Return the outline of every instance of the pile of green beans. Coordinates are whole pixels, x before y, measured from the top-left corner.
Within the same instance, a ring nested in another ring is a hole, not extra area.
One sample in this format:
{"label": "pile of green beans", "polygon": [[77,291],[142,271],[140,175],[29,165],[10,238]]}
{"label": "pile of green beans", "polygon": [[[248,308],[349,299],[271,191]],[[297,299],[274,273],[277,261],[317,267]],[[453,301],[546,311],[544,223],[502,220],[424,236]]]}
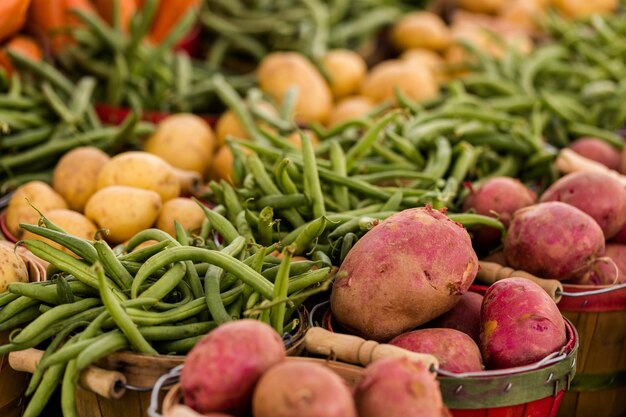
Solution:
{"label": "pile of green beans", "polygon": [[[387,112],[381,107],[368,116],[348,121],[329,129],[314,125],[310,126],[322,141],[315,150],[307,134],[301,134],[301,149],[288,141],[284,136],[297,127],[283,108],[275,110],[281,123],[273,122],[274,132],[255,122],[255,102],[245,102],[220,76],[213,79],[221,98],[239,118],[250,140],[226,139],[234,154],[231,184],[225,181],[210,183],[210,198],[218,205],[214,210],[236,224],[240,232],[262,244],[279,240],[283,246],[297,243],[296,254],[310,254],[314,260],[327,258],[338,266],[358,238],[382,220],[403,209],[427,205],[454,210],[459,206],[464,190],[462,183],[476,181],[491,175],[514,175],[532,164],[546,170],[550,165],[550,159],[537,157],[543,151],[525,131],[525,120],[488,110],[469,107],[459,104],[422,109],[413,114],[416,105],[403,100],[407,107]],[[501,227],[497,220],[469,215],[455,215],[460,222],[482,222]]]}
{"label": "pile of green beans", "polygon": [[[213,94],[213,85],[206,80],[215,72],[205,62],[193,59],[185,52],[179,52],[172,49],[192,28],[197,22],[197,11],[190,10],[164,40],[157,45],[151,45],[146,37],[158,6],[159,0],[146,0],[141,10],[132,18],[128,34],[121,30],[118,18],[114,18],[111,26],[96,14],[80,10],[73,11],[84,25],[71,29],[71,35],[76,39],[76,43],[67,47],[58,57],[59,66],[71,77],[78,78],[88,74],[98,81],[93,97],[97,103],[145,110],[173,112],[192,111],[200,113],[217,111],[222,107]],[[231,75],[228,80],[239,89],[244,90],[254,85],[255,79],[253,74]]]}
{"label": "pile of green beans", "polygon": [[569,22],[553,14],[543,23],[554,38],[536,47],[527,56],[510,47],[502,57],[492,57],[469,45],[465,45],[469,53],[468,64],[473,73],[461,80],[466,91],[485,100],[494,108],[529,120],[534,134],[539,140],[544,140],[558,148],[566,147],[575,139],[582,136],[590,136],[599,138],[618,148],[624,147],[624,139],[615,133],[626,125],[626,110],[623,105],[626,98],[626,60],[623,38],[626,34],[626,15],[622,13],[609,16],[595,15],[587,24],[579,22]]}
{"label": "pile of green beans", "polygon": [[[39,416],[57,384],[62,383],[61,400],[64,417],[76,416],[74,393],[80,372],[91,364],[116,351],[129,350],[145,354],[185,354],[207,333],[221,324],[242,318],[254,318],[270,324],[287,341],[300,325],[299,307],[310,295],[326,290],[332,277],[330,262],[292,260],[299,244],[303,244],[304,234],[293,244],[282,248],[281,258],[274,256],[277,244],[259,245],[238,232],[235,226],[219,214],[207,210],[207,219],[199,235],[188,235],[178,223],[176,238],[158,229],[147,229],[137,234],[124,245],[112,248],[102,239],[90,241],[70,235],[42,216],[41,226],[22,225],[25,229],[60,244],[75,257],[40,240],[26,240],[20,243],[38,257],[50,263],[50,280],[39,283],[10,283],[6,292],[0,294],[0,331],[11,331],[10,343],[0,346],[0,355],[49,343],[27,390],[27,395],[32,396],[25,411],[24,417]],[[150,246],[137,248],[146,241],[158,241]],[[216,240],[218,233],[222,242]]]}
{"label": "pile of green beans", "polygon": [[206,0],[203,5],[201,20],[206,31],[210,47],[206,61],[214,68],[235,69],[252,68],[267,54],[274,51],[293,50],[306,55],[315,62],[319,61],[329,48],[356,48],[375,38],[382,29],[395,23],[405,12],[425,6],[425,1],[404,2],[397,0],[269,0]]}
{"label": "pile of green beans", "polygon": [[33,180],[50,181],[52,168],[62,154],[78,146],[95,146],[108,151],[127,144],[134,138],[150,133],[154,129],[151,124],[139,122],[136,114],[131,114],[122,125],[115,127],[102,125],[92,105],[92,98],[96,83],[95,78],[85,77],[73,82],[48,63],[35,61],[23,55],[10,53],[12,59],[21,71],[9,80],[4,80],[4,87],[0,88],[0,195],[26,182]]}

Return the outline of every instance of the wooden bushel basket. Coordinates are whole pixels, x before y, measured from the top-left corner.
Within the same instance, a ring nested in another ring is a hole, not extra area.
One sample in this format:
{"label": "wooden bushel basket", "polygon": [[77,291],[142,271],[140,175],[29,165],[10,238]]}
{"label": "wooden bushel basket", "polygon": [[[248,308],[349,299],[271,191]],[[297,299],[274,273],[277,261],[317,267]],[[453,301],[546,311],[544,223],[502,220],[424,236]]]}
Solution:
{"label": "wooden bushel basket", "polygon": [[[558,416],[563,417],[626,417],[626,286],[603,287],[565,284],[563,297],[558,305],[563,315],[575,325],[580,337],[580,351],[577,362],[577,374],[572,383],[571,391],[565,394]],[[566,294],[587,292],[601,289],[607,292],[579,297],[570,296]]]}
{"label": "wooden bushel basket", "polygon": [[[24,409],[25,403],[23,395],[28,384],[29,378],[28,373],[20,372],[13,370],[8,363],[8,355],[0,355],[0,417],[20,417]],[[23,248],[18,248],[18,253],[27,265],[31,282],[38,282],[46,279],[46,269],[44,263],[38,260],[31,254]],[[0,345],[9,343],[9,337],[10,331],[0,332]],[[2,240],[0,244],[13,248],[13,244]]]}

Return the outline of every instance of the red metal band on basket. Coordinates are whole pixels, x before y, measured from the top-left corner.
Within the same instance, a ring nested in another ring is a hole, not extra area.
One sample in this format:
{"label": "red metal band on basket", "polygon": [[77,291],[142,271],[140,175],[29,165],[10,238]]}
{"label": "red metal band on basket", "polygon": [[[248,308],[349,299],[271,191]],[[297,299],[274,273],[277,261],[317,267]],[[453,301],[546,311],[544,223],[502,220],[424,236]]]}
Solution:
{"label": "red metal band on basket", "polygon": [[5,239],[15,244],[18,240],[11,233],[8,229],[6,221],[6,211],[2,211],[4,212],[0,212],[0,230]]}
{"label": "red metal band on basket", "polygon": [[[567,312],[603,312],[622,311],[626,310],[626,288],[622,288],[617,290],[599,294],[582,297],[569,297],[564,295],[558,304],[559,310]],[[577,285],[564,284],[564,291],[573,293],[600,289],[605,287],[601,286]]]}

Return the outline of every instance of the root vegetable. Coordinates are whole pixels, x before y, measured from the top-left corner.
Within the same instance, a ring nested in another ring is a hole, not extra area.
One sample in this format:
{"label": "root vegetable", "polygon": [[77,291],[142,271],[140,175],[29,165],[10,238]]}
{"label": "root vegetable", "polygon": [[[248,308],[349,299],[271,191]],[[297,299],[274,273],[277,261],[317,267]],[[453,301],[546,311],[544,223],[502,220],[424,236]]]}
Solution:
{"label": "root vegetable", "polygon": [[611,239],[611,243],[626,244],[626,225],[624,225],[624,227]]}
{"label": "root vegetable", "polygon": [[576,172],[563,177],[550,186],[540,198],[540,202],[559,201],[574,206],[592,217],[600,226],[606,239],[610,239],[619,232],[626,222],[626,190],[619,180],[607,174],[596,172]]}
{"label": "root vegetable", "polygon": [[582,156],[600,163],[613,170],[619,171],[620,169],[621,157],[619,151],[609,144],[602,140],[590,137],[584,137],[576,140],[569,146],[572,150]]}
{"label": "root vegetable", "polygon": [[271,96],[277,103],[281,103],[288,89],[295,86],[299,89],[295,107],[295,115],[298,120],[304,122],[318,121],[322,123],[326,121],[332,108],[332,94],[329,86],[311,62],[301,55],[293,52],[275,52],[266,56],[260,64],[257,71],[257,75],[260,88]]}
{"label": "root vegetable", "polygon": [[590,274],[578,280],[571,282],[576,284],[599,285],[608,285],[626,283],[626,245],[620,244],[607,244],[605,250],[604,257],[613,261],[613,263],[607,262],[600,260],[594,265]]}
{"label": "root vegetable", "polygon": [[6,291],[8,284],[15,282],[29,282],[29,276],[27,266],[18,254],[11,247],[0,245],[0,294]]}
{"label": "root vegetable", "polygon": [[[464,202],[463,211],[473,210],[478,214],[489,216],[496,217],[508,228],[513,213],[519,209],[532,205],[536,200],[536,194],[523,184],[519,180],[507,177],[495,177],[487,180],[478,187],[472,190]],[[473,241],[476,247],[482,251],[487,252],[500,244],[501,240],[501,233],[496,229],[485,227],[478,227],[472,230],[473,234]]]}
{"label": "root vegetable", "polygon": [[336,319],[345,327],[368,339],[384,341],[422,324],[450,310],[467,290],[477,273],[478,263],[476,255],[472,249],[467,231],[440,212],[429,207],[404,210],[381,222],[360,239],[348,254],[340,268],[331,295],[331,308]]}
{"label": "root vegetable", "polygon": [[361,96],[351,96],[343,99],[336,103],[330,115],[327,125],[331,127],[344,121],[360,117],[365,115],[374,108],[375,104],[371,99]]}
{"label": "root vegetable", "polygon": [[343,98],[357,92],[367,72],[367,66],[363,58],[354,51],[343,49],[336,49],[328,52],[323,60],[323,64],[329,75],[330,81],[330,88],[335,99]]}
{"label": "root vegetable", "polygon": [[362,378],[356,387],[354,395],[359,417],[446,417],[451,415],[443,403],[439,386],[434,374],[423,367],[405,358],[390,358],[379,360],[368,366],[365,370]]}
{"label": "root vegetable", "polygon": [[[98,175],[97,180],[97,187],[99,190],[109,186],[120,185],[142,189],[157,192],[160,196],[162,201],[167,201],[180,195],[180,182],[172,166],[158,156],[145,152],[141,152],[132,151],[122,153],[115,156],[103,166]],[[191,153],[189,149],[186,152]]]}
{"label": "root vegetable", "polygon": [[538,285],[522,278],[508,278],[497,282],[488,289],[483,299],[480,342],[481,351],[487,368],[501,369],[525,365],[536,362],[548,355],[561,349],[566,341],[566,333],[564,321],[555,303],[545,291]]}
{"label": "root vegetable", "polygon": [[200,228],[205,217],[203,210],[193,200],[186,198],[175,198],[164,203],[161,211],[157,220],[156,227],[168,233],[172,236],[176,235],[174,222],[178,221],[185,230],[195,230]]}
{"label": "root vegetable", "polygon": [[508,266],[528,272],[539,277],[556,279],[561,281],[578,278],[585,275],[596,260],[605,250],[604,236],[600,227],[590,216],[573,206],[560,202],[546,202],[519,210],[514,215],[504,243],[504,255]]}
{"label": "root vegetable", "polygon": [[213,153],[216,146],[216,141],[213,131],[206,121],[196,115],[184,113],[179,113],[167,117],[159,123],[156,130],[147,140],[144,147],[145,151],[158,156],[174,167],[181,169],[197,172],[204,176],[210,167]]}
{"label": "root vegetable", "polygon": [[32,206],[44,213],[54,209],[67,209],[68,205],[61,195],[56,192],[46,183],[39,181],[31,181],[19,187],[12,196],[7,209],[6,216],[7,228],[16,238],[20,239],[25,231],[19,227],[20,223],[37,224],[39,219],[40,215]]}
{"label": "root vegetable", "polygon": [[432,50],[444,50],[450,45],[451,39],[450,31],[444,21],[437,15],[431,12],[425,11],[419,11],[406,14],[395,24],[391,31],[390,37],[392,42],[395,47],[401,50],[406,50],[412,48],[422,48]]}
{"label": "root vegetable", "polygon": [[423,329],[401,334],[388,343],[415,352],[433,354],[439,361],[440,369],[452,372],[458,373],[478,371],[482,371],[483,367],[481,353],[475,341],[465,333],[449,328],[435,328],[431,329]]}
{"label": "root vegetable", "polygon": [[285,349],[281,338],[270,326],[259,321],[246,319],[227,323],[210,332],[187,355],[181,377],[181,388],[183,392],[185,404],[200,413],[223,412],[239,416],[249,411],[255,386],[261,377],[268,369],[284,360],[286,355]]}
{"label": "root vegetable", "polygon": [[103,166],[111,159],[107,154],[95,147],[80,147],[72,150],[67,153],[60,159],[55,168],[53,174],[53,187],[60,195],[64,197],[71,209],[82,212],[87,201],[97,190],[97,178]]}
{"label": "root vegetable", "polygon": [[506,4],[507,0],[457,0],[458,6],[464,9],[472,12],[489,14],[494,13],[498,11]]}
{"label": "root vegetable", "polygon": [[162,200],[157,192],[125,186],[110,186],[97,191],[87,202],[85,209],[85,214],[88,218],[96,223],[99,228],[108,229],[109,233],[106,239],[114,243],[120,243],[130,238],[140,231],[151,227],[156,220],[162,207]]}
{"label": "root vegetable", "polygon": [[482,305],[483,296],[477,293],[471,291],[462,295],[460,300],[451,310],[439,317],[429,323],[430,327],[446,328],[458,330],[468,335],[477,343],[479,342],[481,305]]}
{"label": "root vegetable", "polygon": [[417,101],[422,101],[436,97],[439,91],[439,86],[433,75],[427,66],[418,66],[413,63],[400,60],[387,60],[375,66],[368,75],[361,86],[360,94],[369,98],[377,103],[386,100],[394,100],[395,95],[393,91],[397,88],[410,99]]}
{"label": "root vegetable", "polygon": [[426,66],[432,73],[436,80],[440,83],[447,81],[448,77],[446,71],[444,58],[436,52],[427,49],[419,48],[413,48],[406,51],[399,57],[404,61],[420,66]]}
{"label": "root vegetable", "polygon": [[356,410],[352,395],[344,380],[334,372],[322,365],[303,362],[283,362],[273,367],[262,376],[255,390],[253,400],[253,416],[258,417],[357,417]]}
{"label": "root vegetable", "polygon": [[587,0],[552,0],[552,5],[562,14],[567,17],[576,19],[588,17],[597,13],[607,13],[611,12],[617,8],[619,4],[618,0],[595,0],[591,1]]}

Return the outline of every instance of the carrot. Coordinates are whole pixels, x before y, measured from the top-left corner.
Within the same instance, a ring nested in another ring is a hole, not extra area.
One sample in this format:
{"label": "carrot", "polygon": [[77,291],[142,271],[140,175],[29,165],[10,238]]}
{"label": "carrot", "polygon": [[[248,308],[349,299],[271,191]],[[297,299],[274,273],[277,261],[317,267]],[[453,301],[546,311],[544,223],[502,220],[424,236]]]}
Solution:
{"label": "carrot", "polygon": [[30,0],[2,0],[0,3],[0,41],[8,38],[21,29],[25,22],[27,11],[29,6]]}
{"label": "carrot", "polygon": [[113,18],[115,1],[119,1],[120,13],[120,23],[121,25],[120,29],[124,32],[128,32],[131,18],[136,12],[138,7],[135,0],[93,0],[94,5],[99,14],[110,24],[114,25]]}
{"label": "carrot", "polygon": [[168,36],[170,32],[177,24],[180,20],[190,9],[194,8],[198,9],[201,3],[200,0],[178,0],[176,1],[160,1],[158,7],[150,32],[149,38],[153,42],[157,44],[161,42]]}
{"label": "carrot", "polygon": [[6,52],[9,50],[21,53],[35,60],[41,60],[42,56],[42,51],[39,45],[31,38],[23,35],[19,35],[11,39],[0,51],[0,68],[3,68],[9,76],[13,73],[14,69],[11,61]]}

